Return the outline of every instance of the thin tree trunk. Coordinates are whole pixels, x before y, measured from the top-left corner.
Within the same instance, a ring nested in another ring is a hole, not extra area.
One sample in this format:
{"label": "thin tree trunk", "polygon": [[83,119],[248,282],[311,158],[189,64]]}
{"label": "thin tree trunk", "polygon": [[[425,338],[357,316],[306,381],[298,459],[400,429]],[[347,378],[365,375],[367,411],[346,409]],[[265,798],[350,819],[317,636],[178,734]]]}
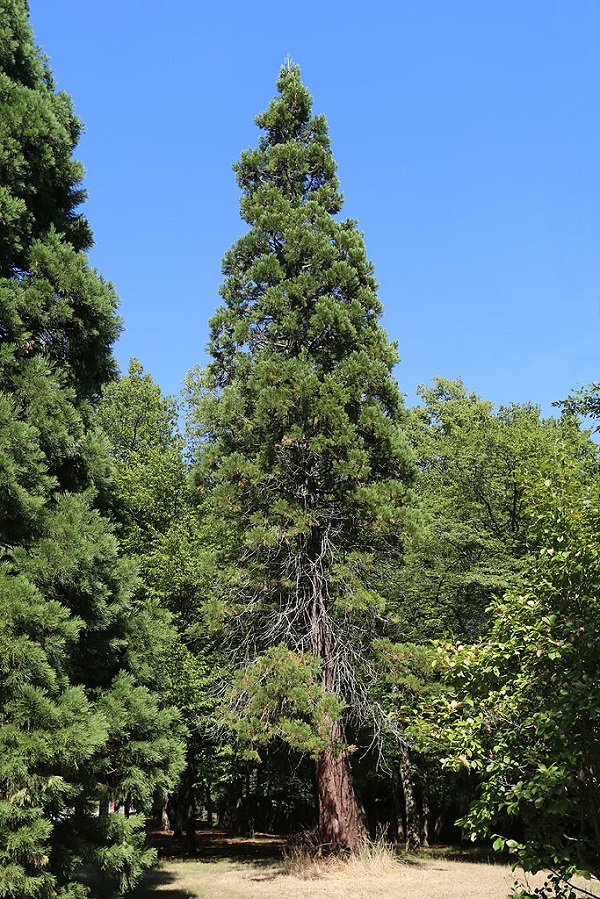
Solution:
{"label": "thin tree trunk", "polygon": [[184,846],[187,852],[192,854],[196,849],[196,807],[195,784],[196,774],[195,757],[192,751],[188,750],[187,763],[183,778],[183,807],[185,834]]}
{"label": "thin tree trunk", "polygon": [[362,836],[348,753],[344,748],[340,724],[331,720],[328,746],[318,755],[316,763],[316,773],[318,804],[319,840],[325,852],[334,853],[341,851],[358,852],[362,841]]}
{"label": "thin tree trunk", "polygon": [[209,828],[213,828],[213,814],[214,816],[213,805],[211,787],[210,783],[206,785],[205,796],[206,806],[207,820],[207,824]]}
{"label": "thin tree trunk", "polygon": [[182,805],[180,793],[179,789],[177,793],[169,795],[167,806],[167,813],[173,834],[174,837],[178,839],[183,836],[182,817]]}
{"label": "thin tree trunk", "polygon": [[422,790],[421,817],[420,842],[421,848],[429,849],[429,817],[430,811],[429,794],[426,783],[423,783]]}
{"label": "thin tree trunk", "polygon": [[391,823],[392,830],[391,835],[392,841],[398,844],[405,842],[405,832],[402,811],[403,804],[401,802],[399,792],[401,788],[396,778],[394,777],[392,796],[394,820]]}
{"label": "thin tree trunk", "polygon": [[171,831],[170,822],[168,811],[169,798],[168,794],[165,794],[161,811],[161,828],[163,832]]}
{"label": "thin tree trunk", "polygon": [[410,756],[408,746],[403,741],[400,745],[400,770],[401,780],[404,796],[406,824],[405,826],[406,846],[407,851],[417,852],[421,846],[419,817],[410,767]]}
{"label": "thin tree trunk", "polygon": [[186,765],[177,792],[169,797],[168,808],[168,814],[175,838],[184,836],[184,847],[186,852],[193,853],[196,847],[195,842],[196,817],[195,800],[195,782],[196,778],[195,755],[192,749],[188,748],[186,759]]}

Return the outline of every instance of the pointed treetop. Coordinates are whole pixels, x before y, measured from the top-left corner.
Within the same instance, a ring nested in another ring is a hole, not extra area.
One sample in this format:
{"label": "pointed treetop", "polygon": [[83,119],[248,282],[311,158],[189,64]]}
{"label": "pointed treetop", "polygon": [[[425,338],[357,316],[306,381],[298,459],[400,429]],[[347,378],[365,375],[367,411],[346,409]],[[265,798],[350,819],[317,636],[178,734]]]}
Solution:
{"label": "pointed treetop", "polygon": [[[238,183],[246,195],[258,200],[257,193],[274,186],[293,204],[303,204],[316,199],[330,215],[341,210],[343,199],[336,174],[337,167],[331,151],[326,119],[323,115],[312,116],[312,97],[302,82],[300,68],[288,58],[281,68],[276,84],[278,92],[267,108],[255,118],[255,122],[263,132],[257,149],[244,151],[239,162],[234,165]],[[243,204],[242,213],[248,222],[254,217],[248,216]]]}
{"label": "pointed treetop", "polygon": [[312,97],[302,82],[300,68],[289,60],[281,67],[276,84],[280,96],[273,99],[266,111],[259,114],[255,119],[256,125],[268,132],[268,144],[280,143],[299,138],[309,122],[311,117]]}

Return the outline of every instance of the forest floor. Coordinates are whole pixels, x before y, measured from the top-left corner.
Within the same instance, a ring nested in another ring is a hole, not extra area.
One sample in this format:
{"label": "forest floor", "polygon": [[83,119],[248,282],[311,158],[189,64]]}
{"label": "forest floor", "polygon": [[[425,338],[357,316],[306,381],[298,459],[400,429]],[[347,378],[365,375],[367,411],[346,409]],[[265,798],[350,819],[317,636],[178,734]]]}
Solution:
{"label": "forest floor", "polygon": [[[253,838],[233,837],[222,830],[198,831],[198,849],[194,857],[182,859],[180,846],[171,837],[155,835],[160,857],[158,866],[150,871],[132,895],[136,899],[269,899],[404,899],[507,899],[516,881],[521,885],[540,886],[545,878],[541,875],[526,878],[523,873],[513,872],[509,864],[489,862],[484,857],[439,850],[425,851],[417,857],[395,859],[388,853],[374,851],[369,858],[345,863],[302,863],[287,852],[284,857],[285,838],[258,834]],[[600,897],[600,883],[578,881],[591,895]]]}

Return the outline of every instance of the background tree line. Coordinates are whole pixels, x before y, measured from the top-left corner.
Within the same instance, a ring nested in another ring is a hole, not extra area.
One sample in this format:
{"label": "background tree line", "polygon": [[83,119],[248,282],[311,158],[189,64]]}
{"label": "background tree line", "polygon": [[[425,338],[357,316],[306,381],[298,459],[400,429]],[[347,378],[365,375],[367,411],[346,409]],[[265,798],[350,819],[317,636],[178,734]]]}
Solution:
{"label": "background tree line", "polygon": [[374,273],[355,222],[336,218],[343,203],[324,117],[316,116],[296,65],[282,68],[274,100],[256,120],[262,136],[235,166],[247,231],[224,256],[222,304],[210,322],[210,364],[189,374],[183,399],[166,397],[136,360],[120,378],[110,349],[119,332],[115,291],[86,261],[92,233],[80,212],[82,168],[72,157],[81,126],[33,41],[24,0],[1,0],[0,39],[0,419],[0,601],[2,605],[0,705],[0,896],[85,896],[85,866],[95,866],[126,891],[154,858],[143,842],[144,813],[160,813],[164,825],[183,832],[191,852],[198,817],[240,831],[316,828],[324,851],[356,851],[366,832],[417,847],[470,834],[511,849],[527,868],[599,874],[597,631],[598,449],[577,416],[598,413],[597,387],[565,400],[559,417],[544,419],[535,405],[495,408],[457,382],[436,379],[413,409],[406,408],[392,374],[397,351],[382,329]]}

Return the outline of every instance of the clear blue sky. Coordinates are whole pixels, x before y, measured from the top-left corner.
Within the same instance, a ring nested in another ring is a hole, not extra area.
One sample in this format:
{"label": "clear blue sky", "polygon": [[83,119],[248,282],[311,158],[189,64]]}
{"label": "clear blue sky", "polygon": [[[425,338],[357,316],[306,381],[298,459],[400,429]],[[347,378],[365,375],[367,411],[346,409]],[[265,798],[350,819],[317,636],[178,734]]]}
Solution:
{"label": "clear blue sky", "polygon": [[59,87],[70,93],[87,130],[77,153],[87,169],[88,200],[85,210],[97,239],[91,262],[118,288],[126,330],[116,349],[122,368],[136,355],[166,392],[176,392],[188,367],[206,360],[207,321],[219,301],[220,261],[227,248],[244,230],[231,164],[259,135],[252,118],[272,99],[277,72],[288,52],[300,66],[317,112],[326,114],[346,202],[343,213],[358,220],[378,278],[388,334],[399,343],[402,362],[394,374],[412,404],[416,385],[435,376],[462,377],[468,387],[496,403],[535,401],[549,414],[551,402],[600,375],[600,0],[408,0],[368,5],[354,0],[204,3],[197,0],[101,0],[30,0],[34,35],[49,57]]}

